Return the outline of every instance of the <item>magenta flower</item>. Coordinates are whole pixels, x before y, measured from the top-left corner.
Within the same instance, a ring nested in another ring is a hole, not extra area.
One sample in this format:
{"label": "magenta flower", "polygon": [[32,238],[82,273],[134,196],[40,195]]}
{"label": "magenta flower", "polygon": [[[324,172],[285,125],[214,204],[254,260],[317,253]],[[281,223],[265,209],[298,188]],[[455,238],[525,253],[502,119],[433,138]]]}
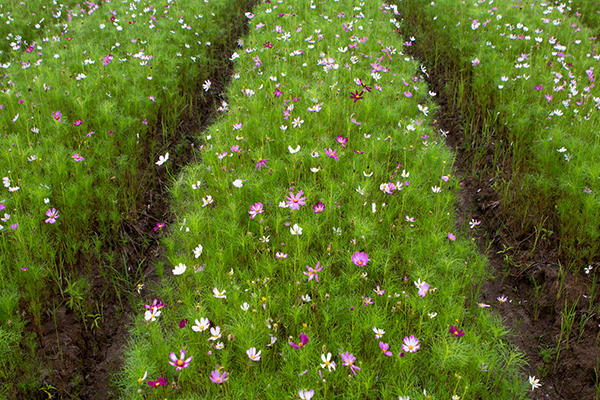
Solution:
{"label": "magenta flower", "polygon": [[364,98],[363,95],[364,91],[362,91],[359,93],[357,89],[355,92],[351,92],[350,97],[353,101],[355,103],[359,100]]}
{"label": "magenta flower", "polygon": [[323,212],[325,208],[325,206],[320,200],[319,203],[314,205],[313,207],[314,211],[315,214]]}
{"label": "magenta flower", "polygon": [[303,272],[304,274],[308,276],[309,281],[314,278],[318,284],[319,280],[318,273],[319,272],[324,268],[320,266],[320,262],[317,262],[317,264],[314,269],[307,265],[308,272]]}
{"label": "magenta flower", "polygon": [[452,334],[456,337],[461,337],[465,334],[462,329],[458,331],[458,327],[453,325],[451,325],[449,331]]}
{"label": "magenta flower", "polygon": [[82,120],[75,120],[77,121],[73,122],[73,125],[76,126],[80,126],[82,124]]}
{"label": "magenta flower", "polygon": [[151,310],[156,307],[158,309],[160,309],[165,306],[162,302],[162,300],[161,299],[157,299],[155,298],[152,305],[145,305],[143,306],[149,310]]}
{"label": "magenta flower", "polygon": [[368,255],[369,254],[360,252],[356,251],[352,257],[352,261],[355,265],[362,266],[366,265],[368,263],[369,259]]}
{"label": "magenta flower", "polygon": [[161,229],[166,225],[166,221],[161,221],[163,222],[157,222],[155,227],[153,228],[155,232]]}
{"label": "magenta flower", "polygon": [[147,384],[153,387],[156,387],[168,385],[168,380],[162,377],[160,377],[155,381],[147,381]]}
{"label": "magenta flower", "polygon": [[181,329],[185,328],[185,327],[187,324],[188,320],[186,319],[182,319],[179,323],[179,328]]}
{"label": "magenta flower", "polygon": [[58,212],[55,208],[52,208],[48,210],[47,209],[46,214],[49,217],[44,221],[47,223],[53,224],[56,222],[56,218],[58,218],[59,217]]}
{"label": "magenta flower", "polygon": [[284,93],[278,89],[277,89],[273,92],[275,96],[275,97],[279,97]]}
{"label": "magenta flower", "polygon": [[380,341],[379,344],[379,346],[383,353],[387,356],[393,356],[392,352],[390,351],[389,350],[389,344],[385,343],[384,343]]}
{"label": "magenta flower", "polygon": [[229,379],[227,376],[227,372],[224,371],[223,374],[219,374],[219,370],[212,370],[211,373],[210,380],[215,383],[221,384],[228,380]]}
{"label": "magenta flower", "polygon": [[110,53],[109,55],[105,56],[102,63],[103,63],[104,66],[108,65],[113,59],[113,57]]}
{"label": "magenta flower", "polygon": [[342,136],[337,136],[336,141],[341,144],[344,149],[345,147],[346,142],[347,144],[348,138],[345,138]]}
{"label": "magenta flower", "polygon": [[357,366],[353,364],[356,360],[352,353],[347,352],[342,354],[341,355],[343,362],[344,360],[343,366],[349,366],[353,374],[356,375],[356,374],[355,370],[359,370],[361,369]]}
{"label": "magenta flower", "polygon": [[366,306],[374,304],[372,300],[372,297],[371,296],[367,298],[363,297],[365,307]]}
{"label": "magenta flower", "polygon": [[404,338],[404,342],[402,346],[403,351],[411,353],[413,353],[420,349],[420,347],[419,340],[413,335]]}
{"label": "magenta flower", "polygon": [[176,367],[176,371],[179,371],[188,367],[190,363],[193,358],[193,356],[189,357],[189,358],[184,360],[185,355],[185,351],[183,348],[180,352],[180,358],[178,359],[174,352],[170,353],[169,357],[171,361],[169,361],[169,365]]}
{"label": "magenta flower", "polygon": [[54,111],[56,112],[52,112],[52,115],[55,120],[56,120],[60,123],[61,122],[62,114],[60,111]]}
{"label": "magenta flower", "polygon": [[294,192],[290,192],[288,196],[286,196],[287,201],[286,202],[289,207],[293,210],[297,210],[299,209],[301,205],[305,205],[306,203],[305,204],[306,197],[301,197],[303,193],[302,189],[295,195],[292,193]]}
{"label": "magenta flower", "polygon": [[452,233],[448,233],[448,239],[451,241],[455,241],[456,238],[454,234]]}
{"label": "magenta flower", "polygon": [[289,343],[291,347],[293,347],[297,349],[299,349],[305,346],[309,341],[309,337],[305,334],[302,332],[301,331],[300,338],[301,340],[299,344],[295,344],[295,343],[290,341]]}
{"label": "magenta flower", "polygon": [[258,202],[253,205],[250,206],[250,211],[247,212],[252,216],[249,218],[253,219],[258,214],[263,213],[264,209],[263,208],[262,203]]}
{"label": "magenta flower", "polygon": [[85,159],[77,153],[76,153],[74,154],[73,154],[72,158],[77,162],[83,161]]}
{"label": "magenta flower", "polygon": [[269,161],[269,159],[265,159],[259,158],[259,159],[256,164],[255,170],[258,169],[260,171],[262,167],[266,167],[266,161]]}
{"label": "magenta flower", "polygon": [[333,150],[330,147],[329,149],[325,149],[325,151],[326,155],[336,160],[337,161],[339,161],[339,159],[336,153],[337,149]]}

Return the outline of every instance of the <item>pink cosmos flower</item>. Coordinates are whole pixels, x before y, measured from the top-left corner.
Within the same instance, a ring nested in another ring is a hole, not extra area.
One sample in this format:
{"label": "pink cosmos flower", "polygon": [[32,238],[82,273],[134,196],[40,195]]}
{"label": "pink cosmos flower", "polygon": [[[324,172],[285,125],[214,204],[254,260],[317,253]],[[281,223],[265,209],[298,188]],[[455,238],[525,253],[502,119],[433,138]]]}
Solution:
{"label": "pink cosmos flower", "polygon": [[344,360],[343,366],[349,366],[353,374],[356,375],[356,374],[355,370],[359,370],[361,369],[357,366],[353,364],[356,360],[352,353],[347,352],[342,354],[341,355],[343,362]]}
{"label": "pink cosmos flower", "polygon": [[58,218],[59,217],[58,212],[55,208],[50,208],[52,209],[47,210],[46,215],[49,217],[45,220],[45,224],[46,223],[54,224],[56,222],[56,218]]}
{"label": "pink cosmos flower", "polygon": [[337,161],[339,161],[339,159],[336,153],[337,149],[333,150],[330,147],[329,149],[325,149],[325,151],[326,155],[336,160]]}
{"label": "pink cosmos flower", "polygon": [[300,337],[301,341],[300,344],[295,344],[295,343],[290,341],[289,343],[291,347],[293,347],[297,349],[299,349],[303,347],[309,342],[309,338],[307,335],[302,332],[301,331]]}
{"label": "pink cosmos flower", "polygon": [[74,154],[73,154],[72,158],[77,162],[83,161],[85,159],[77,153],[76,153]]}
{"label": "pink cosmos flower", "polygon": [[166,225],[166,221],[161,221],[163,222],[157,222],[156,227],[155,225],[154,230],[155,232],[161,229]]}
{"label": "pink cosmos flower", "polygon": [[411,353],[413,353],[420,349],[420,345],[418,339],[412,335],[408,336],[410,337],[405,337],[403,341],[405,342],[402,346],[403,351]]}
{"label": "pink cosmos flower", "polygon": [[52,112],[52,115],[55,120],[56,120],[60,123],[61,122],[62,114],[60,111],[54,111],[56,112]]}
{"label": "pink cosmos flower", "polygon": [[392,352],[390,351],[389,350],[389,344],[385,343],[384,343],[380,341],[379,344],[379,346],[383,353],[387,356],[393,356]]}
{"label": "pink cosmos flower", "polygon": [[315,214],[323,212],[325,208],[325,206],[320,200],[319,203],[314,205],[313,207],[314,211]]}
{"label": "pink cosmos flower", "polygon": [[168,382],[166,378],[160,377],[155,381],[147,381],[147,384],[153,387],[157,388],[156,387],[168,385]]}
{"label": "pink cosmos flower", "polygon": [[210,380],[215,383],[221,384],[228,380],[229,379],[227,376],[227,372],[224,371],[223,374],[219,374],[219,370],[212,370],[211,373]]}
{"label": "pink cosmos flower", "polygon": [[366,265],[368,263],[369,259],[368,255],[369,254],[360,252],[356,251],[352,257],[352,261],[355,265],[362,266]]}
{"label": "pink cosmos flower", "polygon": [[286,202],[288,206],[289,207],[293,210],[299,210],[300,206],[305,204],[306,197],[301,197],[303,193],[302,189],[295,195],[294,196],[293,192],[290,192],[288,196],[286,196],[287,201]]}
{"label": "pink cosmos flower", "polygon": [[276,257],[278,259],[284,259],[288,257],[288,254],[286,254],[282,252],[276,252],[275,258]]}
{"label": "pink cosmos flower", "polygon": [[314,269],[307,265],[308,272],[303,272],[304,274],[308,276],[309,281],[315,278],[315,279],[318,284],[319,280],[318,273],[319,272],[324,268],[320,266],[320,262],[317,262],[317,264]]}
{"label": "pink cosmos flower", "polygon": [[260,157],[256,164],[255,170],[258,169],[260,171],[262,167],[266,167],[266,161],[269,161],[269,159],[262,159]]}
{"label": "pink cosmos flower", "polygon": [[461,337],[465,334],[462,329],[458,331],[458,327],[453,325],[451,325],[449,331],[452,334],[456,337]]}
{"label": "pink cosmos flower", "polygon": [[345,147],[346,142],[347,144],[348,138],[345,138],[342,136],[337,136],[336,141],[341,144],[344,149]]}
{"label": "pink cosmos flower", "polygon": [[455,241],[456,239],[455,235],[452,233],[448,233],[448,239],[451,241]]}
{"label": "pink cosmos flower", "polygon": [[169,357],[171,361],[169,361],[169,365],[176,367],[176,371],[180,371],[188,367],[190,363],[193,358],[193,356],[189,357],[189,358],[184,360],[185,355],[185,351],[183,348],[180,352],[180,358],[178,359],[174,352],[170,353]]}
{"label": "pink cosmos flower", "polygon": [[250,206],[250,211],[248,211],[251,217],[249,218],[253,219],[258,214],[263,213],[264,209],[263,208],[262,203],[258,202]]}

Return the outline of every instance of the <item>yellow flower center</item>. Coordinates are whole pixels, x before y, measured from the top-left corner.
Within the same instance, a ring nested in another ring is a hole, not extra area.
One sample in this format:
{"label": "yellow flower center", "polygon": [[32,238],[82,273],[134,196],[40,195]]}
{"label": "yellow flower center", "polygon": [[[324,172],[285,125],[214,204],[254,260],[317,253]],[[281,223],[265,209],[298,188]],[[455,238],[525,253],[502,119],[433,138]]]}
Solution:
{"label": "yellow flower center", "polygon": [[178,367],[179,366],[183,365],[183,360],[178,360],[177,363]]}
{"label": "yellow flower center", "polygon": [[408,346],[409,350],[412,350],[414,348],[412,347],[414,346],[410,345]]}
{"label": "yellow flower center", "polygon": [[362,261],[358,261],[358,265],[362,265]]}

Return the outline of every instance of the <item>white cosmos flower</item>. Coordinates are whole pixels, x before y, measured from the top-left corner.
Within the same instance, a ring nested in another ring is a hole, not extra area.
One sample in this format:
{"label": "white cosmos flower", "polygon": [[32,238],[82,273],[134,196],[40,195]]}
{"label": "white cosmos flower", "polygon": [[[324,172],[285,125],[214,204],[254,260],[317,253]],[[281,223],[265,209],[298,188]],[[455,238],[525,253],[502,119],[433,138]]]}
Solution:
{"label": "white cosmos flower", "polygon": [[320,364],[321,368],[326,369],[324,368],[328,368],[330,372],[333,368],[334,371],[336,369],[336,365],[334,361],[331,361],[332,355],[331,353],[328,353],[326,357],[325,354],[320,355],[323,362],[323,364]]}
{"label": "white cosmos flower", "polygon": [[226,298],[226,294],[225,296],[226,290],[220,291],[215,287],[213,289],[213,296],[216,298]]}
{"label": "white cosmos flower", "polygon": [[372,204],[372,213],[375,213],[376,211],[376,204],[374,201]]}
{"label": "white cosmos flower", "polygon": [[243,305],[240,306],[242,310],[246,312],[249,308],[249,304],[246,302],[244,302]]}
{"label": "white cosmos flower", "polygon": [[373,172],[372,172],[368,174],[367,175],[366,171],[363,171],[363,175],[366,177],[371,177],[373,174]]}
{"label": "white cosmos flower", "polygon": [[316,168],[310,168],[310,170],[314,173],[316,173],[320,171],[321,170],[320,166]]}
{"label": "white cosmos flower", "polygon": [[291,154],[295,154],[296,153],[300,150],[301,146],[299,145],[296,146],[296,148],[292,148],[290,144],[288,147],[288,151],[289,150]]}
{"label": "white cosmos flower", "polygon": [[181,263],[172,270],[174,276],[175,275],[179,275],[183,274],[186,270],[186,265],[182,263]]}
{"label": "white cosmos flower", "polygon": [[373,329],[372,327],[374,334],[375,332],[375,337],[376,339],[380,339],[385,333],[386,332],[382,329],[379,329],[374,326]]}
{"label": "white cosmos flower", "polygon": [[215,326],[217,327],[210,328],[211,337],[207,339],[210,341],[212,340],[213,341],[218,339],[222,337],[221,336],[220,327],[219,326]]}
{"label": "white cosmos flower", "polygon": [[292,228],[290,230],[292,235],[302,235],[302,229],[298,224],[294,224]]}
{"label": "white cosmos flower", "polygon": [[195,258],[199,258],[202,253],[203,249],[203,246],[201,244],[197,244],[199,245],[194,249],[194,252]]}
{"label": "white cosmos flower", "polygon": [[210,326],[210,321],[206,318],[201,318],[200,321],[197,318],[195,321],[196,325],[192,326],[192,330],[196,331],[197,332],[201,332],[209,328]]}
{"label": "white cosmos flower", "polygon": [[312,152],[311,153],[311,157],[315,158],[319,157],[319,153],[315,151],[314,151]]}
{"label": "white cosmos flower", "polygon": [[160,156],[158,161],[155,164],[159,166],[160,166],[166,162],[169,158],[169,154],[168,152],[164,155],[166,156]]}
{"label": "white cosmos flower", "polygon": [[203,198],[203,203],[202,207],[204,207],[213,202],[213,200],[212,196],[208,195]]}
{"label": "white cosmos flower", "polygon": [[238,188],[241,188],[243,185],[243,181],[241,179],[237,179],[233,181],[233,185]]}
{"label": "white cosmos flower", "polygon": [[260,349],[257,354],[256,349],[255,347],[252,347],[246,351],[247,354],[250,359],[256,362],[260,361],[262,351]]}
{"label": "white cosmos flower", "polygon": [[282,201],[277,205],[281,208],[287,208],[290,206],[284,201]]}

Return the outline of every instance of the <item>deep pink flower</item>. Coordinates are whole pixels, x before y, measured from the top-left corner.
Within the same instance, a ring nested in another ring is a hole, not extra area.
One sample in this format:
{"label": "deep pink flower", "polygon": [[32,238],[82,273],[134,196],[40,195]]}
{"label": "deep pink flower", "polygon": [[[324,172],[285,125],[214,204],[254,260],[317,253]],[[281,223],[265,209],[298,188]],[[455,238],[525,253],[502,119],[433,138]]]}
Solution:
{"label": "deep pink flower", "polygon": [[322,265],[320,268],[320,262],[317,262],[317,265],[313,268],[307,265],[308,272],[303,272],[303,274],[307,275],[309,281],[315,278],[315,279],[318,284],[319,280],[318,273],[319,272],[323,269]]}
{"label": "deep pink flower", "polygon": [[162,377],[160,377],[155,381],[147,381],[147,384],[151,386],[152,387],[156,387],[168,385],[168,380]]}
{"label": "deep pink flower", "polygon": [[337,136],[336,141],[341,144],[344,149],[345,147],[346,142],[347,144],[348,138],[345,138],[342,136]]}
{"label": "deep pink flower", "polygon": [[325,210],[325,206],[320,200],[319,203],[314,205],[313,207],[314,211],[315,214],[323,212]]}
{"label": "deep pink flower", "polygon": [[73,122],[73,125],[76,126],[80,126],[82,124],[82,120],[75,120],[77,121]]}
{"label": "deep pink flower", "polygon": [[260,171],[262,167],[266,167],[266,161],[269,161],[269,159],[265,159],[259,158],[259,159],[256,164],[255,170],[258,169]]}
{"label": "deep pink flower", "polygon": [[299,344],[295,344],[295,343],[290,341],[289,343],[291,347],[293,347],[297,349],[299,349],[305,346],[309,341],[309,337],[305,334],[302,332],[301,331],[300,338],[301,340]]}
{"label": "deep pink flower", "polygon": [[176,367],[176,371],[179,371],[188,367],[190,363],[193,358],[193,356],[189,357],[190,358],[185,359],[185,351],[183,348],[180,352],[180,358],[178,359],[174,352],[170,353],[169,357],[170,359],[169,364],[174,367]]}
{"label": "deep pink flower", "polygon": [[258,202],[253,205],[250,206],[250,211],[247,212],[252,216],[249,218],[253,219],[258,214],[263,213],[264,210],[263,207],[262,203]]}
{"label": "deep pink flower", "polygon": [[277,89],[273,92],[275,96],[275,97],[279,97],[284,93],[278,89]]}
{"label": "deep pink flower", "polygon": [[60,111],[53,111],[52,114],[53,118],[60,123],[61,122],[62,114]]}
{"label": "deep pink flower", "polygon": [[165,306],[162,302],[162,300],[161,299],[157,299],[155,298],[152,305],[145,305],[143,306],[149,310],[151,310],[156,307],[158,309],[160,309]]}
{"label": "deep pink flower", "polygon": [[71,157],[77,162],[79,162],[84,160],[84,158],[77,153],[76,153]]}
{"label": "deep pink flower", "polygon": [[302,189],[295,195],[292,193],[294,192],[290,192],[288,196],[286,196],[287,201],[286,202],[289,207],[293,210],[297,210],[299,209],[301,205],[305,205],[306,203],[305,204],[306,197],[301,197],[303,193]]}
{"label": "deep pink flower", "polygon": [[456,337],[460,337],[464,336],[464,333],[462,329],[458,331],[458,327],[453,325],[451,325],[449,331],[452,334]]}
{"label": "deep pink flower", "polygon": [[369,259],[368,255],[369,254],[360,252],[356,251],[352,257],[352,261],[355,265],[362,266],[366,265],[368,263]]}
{"label": "deep pink flower", "polygon": [[384,343],[380,341],[379,344],[380,348],[383,352],[385,355],[389,356],[393,356],[392,352],[390,351],[389,350],[389,345],[390,344]]}
{"label": "deep pink flower", "polygon": [[355,92],[351,92],[350,97],[353,101],[355,103],[359,100],[364,98],[363,95],[364,91],[361,91],[360,93],[356,90]]}
{"label": "deep pink flower", "polygon": [[161,229],[166,225],[166,221],[161,221],[163,222],[157,222],[156,227],[155,225],[154,230],[155,232]]}
{"label": "deep pink flower", "polygon": [[182,319],[179,323],[179,328],[184,329],[187,324],[188,320],[186,319]]}
{"label": "deep pink flower", "polygon": [[229,379],[227,376],[227,372],[224,371],[223,374],[219,374],[219,370],[212,370],[211,373],[210,380],[215,383],[221,384],[228,380]]}

